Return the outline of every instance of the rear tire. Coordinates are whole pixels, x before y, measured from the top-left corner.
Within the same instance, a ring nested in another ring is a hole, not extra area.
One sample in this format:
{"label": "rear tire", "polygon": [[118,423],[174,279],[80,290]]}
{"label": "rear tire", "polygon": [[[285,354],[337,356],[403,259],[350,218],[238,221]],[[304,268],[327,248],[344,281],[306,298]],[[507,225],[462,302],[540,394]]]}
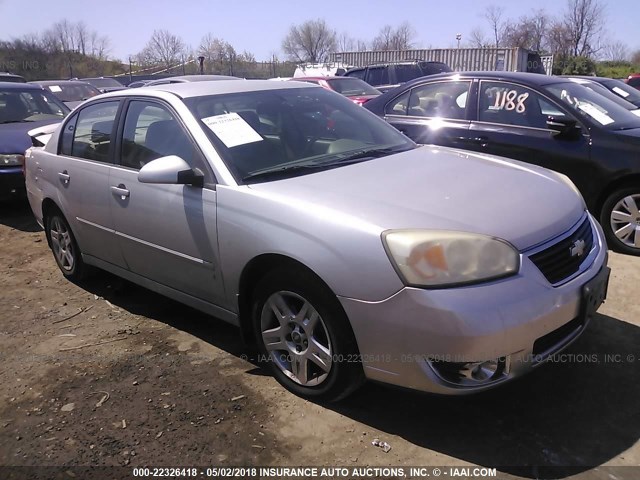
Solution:
{"label": "rear tire", "polygon": [[616,191],[607,198],[603,205],[600,218],[600,222],[603,228],[609,247],[616,251],[636,256],[640,256],[640,188],[636,187],[628,187]]}
{"label": "rear tire", "polygon": [[81,280],[85,277],[88,270],[82,259],[82,255],[69,225],[65,218],[59,210],[55,210],[46,217],[45,230],[55,260],[59,268],[65,277],[72,281],[76,282]]}
{"label": "rear tire", "polygon": [[259,281],[252,298],[252,322],[261,361],[265,362],[278,382],[298,396],[317,401],[336,401],[346,397],[358,388],[365,381],[355,338],[345,313],[333,292],[316,276],[302,269],[285,268],[272,271]]}

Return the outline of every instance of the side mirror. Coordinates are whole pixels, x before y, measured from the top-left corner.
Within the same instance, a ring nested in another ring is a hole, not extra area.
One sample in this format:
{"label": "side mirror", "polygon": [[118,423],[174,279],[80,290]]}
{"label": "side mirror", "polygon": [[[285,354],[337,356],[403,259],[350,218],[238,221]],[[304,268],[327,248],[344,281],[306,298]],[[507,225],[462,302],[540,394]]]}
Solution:
{"label": "side mirror", "polygon": [[548,116],[546,121],[547,127],[555,132],[555,135],[570,136],[578,132],[579,128],[576,120],[572,118],[564,117],[560,117]]}
{"label": "side mirror", "polygon": [[171,156],[162,157],[154,160],[143,166],[138,173],[138,179],[141,183],[160,184],[173,184],[192,185],[198,187],[202,187],[204,183],[204,175],[197,169],[193,169],[181,158],[172,154]]}

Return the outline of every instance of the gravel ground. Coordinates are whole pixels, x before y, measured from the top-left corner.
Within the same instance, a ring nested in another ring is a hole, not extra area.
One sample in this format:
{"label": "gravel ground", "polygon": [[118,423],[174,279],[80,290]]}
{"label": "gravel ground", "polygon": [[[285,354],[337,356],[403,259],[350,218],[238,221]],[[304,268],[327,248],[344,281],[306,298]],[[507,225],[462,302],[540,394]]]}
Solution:
{"label": "gravel ground", "polygon": [[[412,465],[449,466],[478,465],[496,467],[500,478],[536,478],[540,470],[520,466],[574,466],[554,473],[559,477],[577,474],[579,478],[610,478],[611,466],[640,466],[640,303],[640,259],[612,253],[609,298],[588,330],[566,353],[565,361],[551,363],[520,380],[490,392],[460,399],[432,396],[370,384],[340,404],[318,405],[290,395],[246,356],[236,328],[103,272],[79,286],[69,282],[59,273],[45,239],[25,204],[1,205],[0,209],[0,465],[105,466],[275,465],[406,466]],[[640,469],[615,469],[616,478],[638,478]],[[391,444],[388,454],[371,444],[375,437]]]}

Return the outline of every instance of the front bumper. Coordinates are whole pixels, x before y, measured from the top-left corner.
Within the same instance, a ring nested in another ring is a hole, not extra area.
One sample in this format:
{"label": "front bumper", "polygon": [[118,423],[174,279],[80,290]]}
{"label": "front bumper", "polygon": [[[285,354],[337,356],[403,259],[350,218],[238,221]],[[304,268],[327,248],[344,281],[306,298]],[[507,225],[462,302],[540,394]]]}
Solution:
{"label": "front bumper", "polygon": [[[597,275],[607,264],[607,250],[602,229],[593,218],[589,216],[594,234],[594,246],[584,262],[581,273],[562,285],[553,287],[525,254],[521,255],[521,268],[518,275],[490,283],[458,288],[431,290],[406,287],[382,302],[369,302],[343,297],[339,299],[350,321],[357,340],[366,377],[373,380],[428,392],[447,394],[463,394],[485,390],[527,373],[545,360],[548,356],[561,350],[578,337],[586,325],[580,326],[582,287]],[[434,366],[434,360],[457,363],[483,362],[502,358],[502,374],[487,383],[457,383],[446,380]],[[533,347],[538,339],[537,350],[542,343],[546,346],[543,357]]]}
{"label": "front bumper", "polygon": [[5,198],[17,195],[24,195],[25,191],[25,182],[22,167],[19,166],[15,167],[6,167],[0,168],[0,198]]}

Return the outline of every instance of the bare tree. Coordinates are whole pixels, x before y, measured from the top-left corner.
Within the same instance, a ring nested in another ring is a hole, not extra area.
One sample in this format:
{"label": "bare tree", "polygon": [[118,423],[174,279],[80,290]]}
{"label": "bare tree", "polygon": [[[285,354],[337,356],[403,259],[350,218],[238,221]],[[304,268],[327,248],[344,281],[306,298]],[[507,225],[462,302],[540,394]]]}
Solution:
{"label": "bare tree", "polygon": [[413,48],[413,40],[415,37],[415,31],[411,25],[407,22],[403,22],[402,24],[395,28],[389,25],[385,25],[379,32],[372,42],[372,49],[381,51],[388,50],[407,50]]}
{"label": "bare tree", "polygon": [[182,61],[186,51],[186,47],[181,38],[171,33],[167,30],[154,30],[150,39],[142,51],[138,55],[138,61],[144,64],[159,65],[169,68],[176,65]]}
{"label": "bare tree", "polygon": [[546,37],[549,21],[548,17],[542,9],[530,15],[521,17],[517,22],[506,21],[504,25],[502,44],[508,47],[519,47],[531,50],[538,51],[542,50]]}
{"label": "bare tree", "polygon": [[603,31],[605,19],[605,10],[598,0],[567,0],[567,11],[564,17],[564,24],[567,34],[571,41],[571,54],[574,56],[590,56],[598,52],[599,47],[598,45]]}
{"label": "bare tree", "polygon": [[495,44],[496,48],[500,47],[501,42],[504,32],[505,24],[503,20],[504,12],[504,8],[493,5],[489,5],[484,14],[485,19],[488,21],[490,28]]}
{"label": "bare tree", "polygon": [[77,47],[78,52],[84,55],[87,55],[88,39],[90,34],[86,25],[84,22],[78,22],[75,26],[74,30],[74,34],[76,38],[75,42]]}
{"label": "bare tree", "polygon": [[385,25],[379,32],[377,36],[373,39],[372,44],[372,50],[393,50],[392,46],[393,40],[393,28],[389,25]]}
{"label": "bare tree", "polygon": [[357,42],[356,49],[358,51],[365,51],[369,50],[369,46],[366,42],[362,40],[358,40]]}
{"label": "bare tree", "polygon": [[356,44],[357,44],[355,39],[349,36],[348,32],[343,32],[337,35],[336,42],[336,47],[338,51],[343,52],[352,51],[356,50]]}
{"label": "bare tree", "polygon": [[282,42],[282,48],[291,60],[302,62],[307,62],[316,63],[324,60],[331,51],[335,51],[337,43],[337,36],[335,31],[331,29],[323,19],[318,19],[314,20],[309,20],[298,26],[294,25],[291,26],[288,33]]}
{"label": "bare tree", "polygon": [[483,31],[479,28],[475,28],[470,32],[469,37],[469,42],[472,47],[479,48],[484,48],[488,46],[488,41]]}
{"label": "bare tree", "polygon": [[232,45],[222,39],[215,37],[210,33],[202,37],[198,51],[198,55],[204,56],[208,62],[217,61],[223,61],[227,60],[236,53]]}
{"label": "bare tree", "polygon": [[600,55],[600,59],[605,60],[617,62],[621,62],[628,61],[630,58],[629,51],[627,45],[622,42],[619,41],[611,43],[604,45],[604,46]]}
{"label": "bare tree", "polygon": [[567,56],[571,55],[572,49],[572,41],[571,34],[562,20],[553,20],[551,23],[547,31],[546,40],[546,48],[550,53]]}
{"label": "bare tree", "polygon": [[633,52],[630,57],[631,63],[635,65],[640,65],[640,50],[637,50]]}
{"label": "bare tree", "polygon": [[89,51],[91,56],[96,58],[100,60],[106,60],[108,56],[111,47],[110,44],[110,39],[106,36],[102,36],[95,32],[91,32],[89,35]]}

